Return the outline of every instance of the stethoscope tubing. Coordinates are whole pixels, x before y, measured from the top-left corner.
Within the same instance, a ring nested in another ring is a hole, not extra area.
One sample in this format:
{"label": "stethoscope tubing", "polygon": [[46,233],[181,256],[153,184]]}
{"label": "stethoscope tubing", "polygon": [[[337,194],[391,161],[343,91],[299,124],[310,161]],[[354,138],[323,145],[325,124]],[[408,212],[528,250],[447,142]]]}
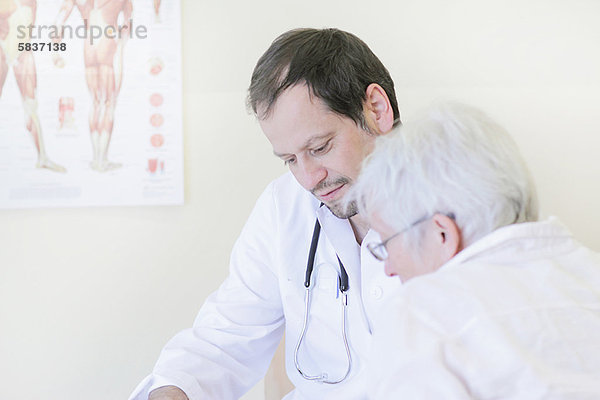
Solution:
{"label": "stethoscope tubing", "polygon": [[347,292],[349,288],[348,283],[348,275],[339,257],[337,257],[340,268],[340,274],[338,277],[338,282],[342,298],[342,335],[346,352],[348,364],[346,372],[340,379],[333,381],[329,381],[326,372],[319,375],[308,375],[303,372],[299,364],[298,357],[298,352],[307,330],[310,305],[310,298],[311,280],[321,226],[317,218],[313,232],[307,265],[304,284],[305,288],[305,305],[302,331],[295,348],[294,355],[294,362],[297,370],[303,378],[312,381],[316,381],[327,384],[336,384],[345,380],[348,376],[351,370],[352,362],[346,331],[347,305],[348,305]]}

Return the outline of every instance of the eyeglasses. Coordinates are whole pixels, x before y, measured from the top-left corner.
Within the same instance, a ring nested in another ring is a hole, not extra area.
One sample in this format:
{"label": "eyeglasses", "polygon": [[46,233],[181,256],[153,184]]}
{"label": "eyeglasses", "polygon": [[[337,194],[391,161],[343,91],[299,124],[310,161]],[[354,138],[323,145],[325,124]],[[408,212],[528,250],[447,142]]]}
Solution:
{"label": "eyeglasses", "polygon": [[423,217],[418,220],[407,227],[397,232],[382,242],[378,243],[368,243],[367,248],[370,252],[376,259],[380,261],[384,261],[388,257],[388,253],[386,247],[389,241],[390,241],[401,234],[409,230],[415,226],[430,218],[428,217]]}
{"label": "eyeglasses", "polygon": [[[388,253],[386,247],[389,241],[419,224],[431,218],[433,216],[424,216],[411,224],[407,227],[394,234],[382,242],[378,243],[368,243],[367,248],[370,252],[376,259],[380,261],[384,261],[388,257]],[[455,219],[455,215],[451,213],[446,215],[451,219]]]}

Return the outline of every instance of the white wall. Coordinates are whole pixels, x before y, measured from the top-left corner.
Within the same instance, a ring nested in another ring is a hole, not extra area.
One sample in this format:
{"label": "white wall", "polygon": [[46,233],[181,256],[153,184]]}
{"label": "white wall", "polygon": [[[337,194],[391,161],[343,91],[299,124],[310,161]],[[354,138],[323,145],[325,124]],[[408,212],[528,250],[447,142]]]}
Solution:
{"label": "white wall", "polygon": [[[544,215],[558,215],[585,244],[600,251],[600,168],[598,164],[600,133],[600,2],[577,0],[485,1],[403,0],[373,2],[312,0],[296,2],[258,0],[252,2],[184,0],[183,10],[185,166],[186,204],[181,207],[152,207],[19,210],[0,211],[0,399],[123,399],[150,370],[163,344],[177,331],[190,325],[202,301],[226,276],[229,251],[257,196],[267,183],[283,171],[252,117],[245,113],[244,98],[253,65],[275,36],[289,28],[333,26],[352,31],[368,43],[394,76],[403,120],[408,120],[414,111],[439,97],[457,99],[483,107],[514,134],[536,179]],[[261,399],[261,387],[246,399]]]}

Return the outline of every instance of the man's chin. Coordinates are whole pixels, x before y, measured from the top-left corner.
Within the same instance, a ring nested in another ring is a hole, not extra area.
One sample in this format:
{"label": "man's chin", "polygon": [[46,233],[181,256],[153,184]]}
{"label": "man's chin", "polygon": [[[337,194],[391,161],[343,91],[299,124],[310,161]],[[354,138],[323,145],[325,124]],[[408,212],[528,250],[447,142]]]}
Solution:
{"label": "man's chin", "polygon": [[335,202],[331,204],[323,203],[332,213],[332,214],[341,219],[347,219],[355,216],[358,212],[357,204],[353,201],[347,204],[343,202]]}

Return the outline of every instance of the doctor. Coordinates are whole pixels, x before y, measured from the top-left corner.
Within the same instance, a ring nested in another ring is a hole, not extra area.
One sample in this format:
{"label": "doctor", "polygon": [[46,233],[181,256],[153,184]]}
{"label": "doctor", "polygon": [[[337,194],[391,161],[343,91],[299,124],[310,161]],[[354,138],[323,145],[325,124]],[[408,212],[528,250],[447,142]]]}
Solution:
{"label": "doctor", "polygon": [[249,90],[248,102],[273,148],[273,153],[289,166],[290,172],[271,183],[258,200],[232,252],[229,277],[204,303],[191,329],[181,332],[166,344],[151,375],[140,383],[130,398],[135,400],[158,399],[237,399],[263,377],[282,335],[286,334],[286,370],[295,388],[285,399],[362,399],[366,397],[365,357],[371,345],[373,328],[372,316],[401,283],[385,276],[381,263],[371,256],[366,246],[379,240],[352,203],[346,208],[344,199],[359,173],[361,162],[371,152],[376,138],[390,131],[399,121],[399,113],[392,80],[387,70],[365,43],[352,34],[335,29],[300,29],[286,32],[275,40],[256,65]]}

